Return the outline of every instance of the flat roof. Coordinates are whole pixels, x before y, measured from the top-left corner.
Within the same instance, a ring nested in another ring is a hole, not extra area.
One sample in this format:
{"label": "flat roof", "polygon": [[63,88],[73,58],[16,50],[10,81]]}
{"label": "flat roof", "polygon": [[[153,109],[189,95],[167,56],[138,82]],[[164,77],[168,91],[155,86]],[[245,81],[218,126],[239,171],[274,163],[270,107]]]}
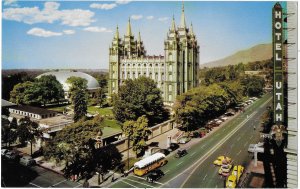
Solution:
{"label": "flat roof", "polygon": [[117,134],[121,134],[122,132],[121,130],[109,127],[104,127],[102,130],[103,135],[101,136],[103,139],[106,138],[113,136]]}
{"label": "flat roof", "polygon": [[36,114],[42,115],[44,114],[57,113],[56,111],[45,109],[37,107],[30,106],[26,105],[20,105],[16,106],[10,108],[12,109],[18,110],[22,111]]}
{"label": "flat roof", "polygon": [[5,107],[14,106],[17,105],[13,103],[3,99],[1,101],[1,107]]}

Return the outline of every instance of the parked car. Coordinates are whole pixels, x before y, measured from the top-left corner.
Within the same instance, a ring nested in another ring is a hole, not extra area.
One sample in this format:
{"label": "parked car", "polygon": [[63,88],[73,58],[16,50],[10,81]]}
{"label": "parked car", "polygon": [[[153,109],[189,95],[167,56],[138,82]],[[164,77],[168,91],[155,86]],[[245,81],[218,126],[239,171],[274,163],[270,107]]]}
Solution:
{"label": "parked car", "polygon": [[225,121],[229,119],[225,116],[223,116],[219,119],[223,121]]}
{"label": "parked car", "polygon": [[167,149],[170,153],[171,152],[179,148],[179,145],[175,143],[171,143],[169,148]]}
{"label": "parked car", "polygon": [[230,157],[220,156],[217,158],[218,159],[213,162],[215,166],[216,164],[218,166],[222,165],[224,159],[225,160],[226,158],[226,161],[231,162],[231,158]]}
{"label": "parked car", "polygon": [[180,149],[176,152],[175,157],[178,158],[185,156],[187,153],[188,152],[184,149]]}
{"label": "parked car", "polygon": [[163,176],[164,176],[163,170],[162,172],[160,169],[157,169],[151,172],[150,173],[147,177],[146,179],[147,181],[152,183],[158,180]]}
{"label": "parked car", "polygon": [[231,112],[227,112],[223,115],[228,116],[233,116],[235,114],[232,110]]}
{"label": "parked car", "polygon": [[152,147],[158,147],[159,143],[160,142],[152,142],[147,146]]}
{"label": "parked car", "polygon": [[219,174],[223,176],[229,176],[230,175],[231,167],[232,169],[232,164],[230,163],[225,162],[227,163],[223,163],[221,166],[219,170]]}
{"label": "parked car", "polygon": [[227,178],[226,183],[226,188],[236,188],[237,184],[236,176],[232,175],[231,175]]}
{"label": "parked car", "polygon": [[20,158],[18,154],[12,151],[8,151],[5,155],[6,158],[10,160],[18,160]]}
{"label": "parked car", "polygon": [[165,155],[171,154],[170,153],[168,149],[161,149],[157,152],[162,153]]}
{"label": "parked car", "polygon": [[31,166],[36,164],[36,161],[30,156],[27,155],[20,158],[20,164],[24,165],[25,166]]}
{"label": "parked car", "polygon": [[241,165],[238,165],[234,166],[232,173],[232,175],[235,175],[236,177],[237,182],[239,182],[239,180],[244,171],[244,167]]}
{"label": "parked car", "polygon": [[1,149],[1,155],[4,156],[5,156],[6,153],[10,151],[7,149]]}
{"label": "parked car", "polygon": [[180,144],[184,144],[188,143],[191,139],[190,137],[185,136],[180,138],[179,137],[178,142]]}

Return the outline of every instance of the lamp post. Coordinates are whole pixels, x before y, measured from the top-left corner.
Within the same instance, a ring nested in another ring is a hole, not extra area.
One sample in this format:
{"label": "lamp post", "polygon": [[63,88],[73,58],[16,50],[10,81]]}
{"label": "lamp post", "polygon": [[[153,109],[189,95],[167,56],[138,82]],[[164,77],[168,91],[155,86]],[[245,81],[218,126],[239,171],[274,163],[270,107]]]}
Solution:
{"label": "lamp post", "polygon": [[128,163],[127,167],[128,173],[129,171],[129,157],[130,143],[130,134],[128,137],[128,144],[127,157],[128,155],[127,161],[127,165]]}

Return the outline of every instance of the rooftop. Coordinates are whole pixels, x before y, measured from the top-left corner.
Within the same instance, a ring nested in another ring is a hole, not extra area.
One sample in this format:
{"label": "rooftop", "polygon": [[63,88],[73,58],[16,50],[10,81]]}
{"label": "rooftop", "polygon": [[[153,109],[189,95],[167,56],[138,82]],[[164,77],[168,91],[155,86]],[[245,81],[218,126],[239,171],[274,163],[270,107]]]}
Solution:
{"label": "rooftop", "polygon": [[1,106],[4,107],[14,106],[17,105],[13,103],[3,99],[1,101]]}
{"label": "rooftop", "polygon": [[19,110],[21,111],[37,114],[41,115],[46,114],[57,113],[57,112],[50,110],[37,107],[30,106],[26,105],[20,105],[16,106],[10,108],[12,109]]}

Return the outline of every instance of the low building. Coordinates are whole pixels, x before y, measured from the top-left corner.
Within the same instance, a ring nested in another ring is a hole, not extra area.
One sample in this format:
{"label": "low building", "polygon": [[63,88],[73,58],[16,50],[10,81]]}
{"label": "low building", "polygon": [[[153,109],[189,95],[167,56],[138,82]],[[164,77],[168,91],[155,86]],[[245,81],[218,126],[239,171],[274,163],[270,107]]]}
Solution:
{"label": "low building", "polygon": [[31,106],[24,105],[20,105],[18,106],[13,106],[9,108],[9,112],[13,114],[16,114],[22,116],[26,116],[34,119],[38,119],[38,120],[50,117],[55,117],[57,114],[57,112],[50,110],[45,109]]}

